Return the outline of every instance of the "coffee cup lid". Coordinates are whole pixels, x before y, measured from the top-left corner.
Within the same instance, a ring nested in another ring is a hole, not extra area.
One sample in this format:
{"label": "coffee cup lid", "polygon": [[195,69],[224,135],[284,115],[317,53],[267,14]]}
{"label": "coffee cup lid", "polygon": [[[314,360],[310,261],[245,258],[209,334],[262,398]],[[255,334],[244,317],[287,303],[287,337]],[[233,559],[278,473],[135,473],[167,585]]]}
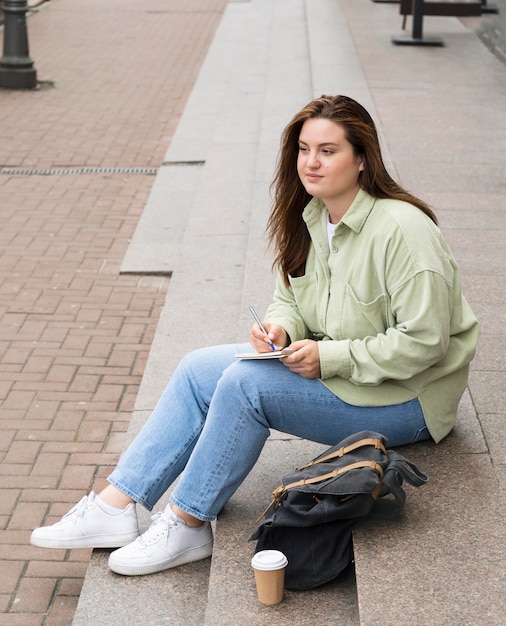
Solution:
{"label": "coffee cup lid", "polygon": [[282,552],[275,550],[264,550],[255,554],[252,559],[251,564],[254,569],[267,571],[280,569],[286,567],[288,561],[286,556]]}

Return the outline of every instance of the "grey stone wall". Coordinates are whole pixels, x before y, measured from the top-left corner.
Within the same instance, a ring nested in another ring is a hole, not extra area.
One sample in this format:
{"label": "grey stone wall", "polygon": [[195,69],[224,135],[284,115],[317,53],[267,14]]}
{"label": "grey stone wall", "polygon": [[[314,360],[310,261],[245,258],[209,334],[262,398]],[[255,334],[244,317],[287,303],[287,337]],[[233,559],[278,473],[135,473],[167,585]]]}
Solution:
{"label": "grey stone wall", "polygon": [[497,7],[499,13],[495,14],[484,14],[480,20],[480,24],[476,32],[484,42],[496,55],[500,60],[506,63],[506,0],[487,0],[487,5]]}

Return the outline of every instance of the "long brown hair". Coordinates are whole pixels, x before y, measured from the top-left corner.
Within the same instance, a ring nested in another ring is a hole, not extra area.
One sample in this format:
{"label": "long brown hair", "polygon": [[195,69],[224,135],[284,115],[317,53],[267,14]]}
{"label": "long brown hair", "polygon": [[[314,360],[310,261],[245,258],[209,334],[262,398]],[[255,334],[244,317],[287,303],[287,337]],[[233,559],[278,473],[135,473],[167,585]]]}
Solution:
{"label": "long brown hair", "polygon": [[306,191],[297,173],[298,144],[300,132],[305,121],[314,118],[322,118],[332,120],[344,128],[346,138],[353,147],[355,155],[363,158],[365,167],[359,175],[358,183],[361,188],[375,198],[387,198],[405,201],[417,207],[437,223],[436,216],[428,205],[405,190],[391,178],[384,165],[376,129],[372,118],[363,106],[347,96],[323,96],[310,102],[300,112],[295,115],[282,134],[280,151],[272,186],[273,192],[273,205],[267,228],[270,243],[275,247],[274,267],[280,267],[288,285],[288,275],[297,276],[303,275],[310,244],[310,236],[302,218],[302,212],[312,197]]}

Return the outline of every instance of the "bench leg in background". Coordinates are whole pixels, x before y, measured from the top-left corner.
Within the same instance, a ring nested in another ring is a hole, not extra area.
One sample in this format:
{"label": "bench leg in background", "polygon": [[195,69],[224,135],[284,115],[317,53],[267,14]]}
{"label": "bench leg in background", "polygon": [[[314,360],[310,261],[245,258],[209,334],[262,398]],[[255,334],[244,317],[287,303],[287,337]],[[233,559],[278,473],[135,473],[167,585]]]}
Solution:
{"label": "bench leg in background", "polygon": [[496,14],[499,12],[497,6],[492,4],[488,4],[486,0],[482,0],[481,7],[482,14],[485,13],[492,14]]}
{"label": "bench leg in background", "polygon": [[423,38],[423,0],[413,0],[413,23],[412,36],[402,35],[392,37],[392,43],[399,45],[411,45],[434,46],[443,46],[444,44],[443,40],[437,37]]}

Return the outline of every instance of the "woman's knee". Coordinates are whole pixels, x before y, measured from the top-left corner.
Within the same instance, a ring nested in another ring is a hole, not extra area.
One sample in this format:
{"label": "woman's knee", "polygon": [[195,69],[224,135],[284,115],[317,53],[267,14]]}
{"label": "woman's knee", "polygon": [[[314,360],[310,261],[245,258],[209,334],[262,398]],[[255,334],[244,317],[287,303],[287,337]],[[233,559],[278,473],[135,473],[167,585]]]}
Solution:
{"label": "woman's knee", "polygon": [[209,377],[209,370],[216,371],[215,377],[221,376],[222,366],[214,355],[214,347],[209,348],[198,348],[187,353],[180,361],[176,370],[177,375],[182,374],[196,381],[202,375]]}
{"label": "woman's knee", "polygon": [[231,364],[223,371],[218,384],[221,390],[225,389],[232,393],[239,393],[248,395],[258,389],[259,368],[255,367],[252,362],[238,361]]}

